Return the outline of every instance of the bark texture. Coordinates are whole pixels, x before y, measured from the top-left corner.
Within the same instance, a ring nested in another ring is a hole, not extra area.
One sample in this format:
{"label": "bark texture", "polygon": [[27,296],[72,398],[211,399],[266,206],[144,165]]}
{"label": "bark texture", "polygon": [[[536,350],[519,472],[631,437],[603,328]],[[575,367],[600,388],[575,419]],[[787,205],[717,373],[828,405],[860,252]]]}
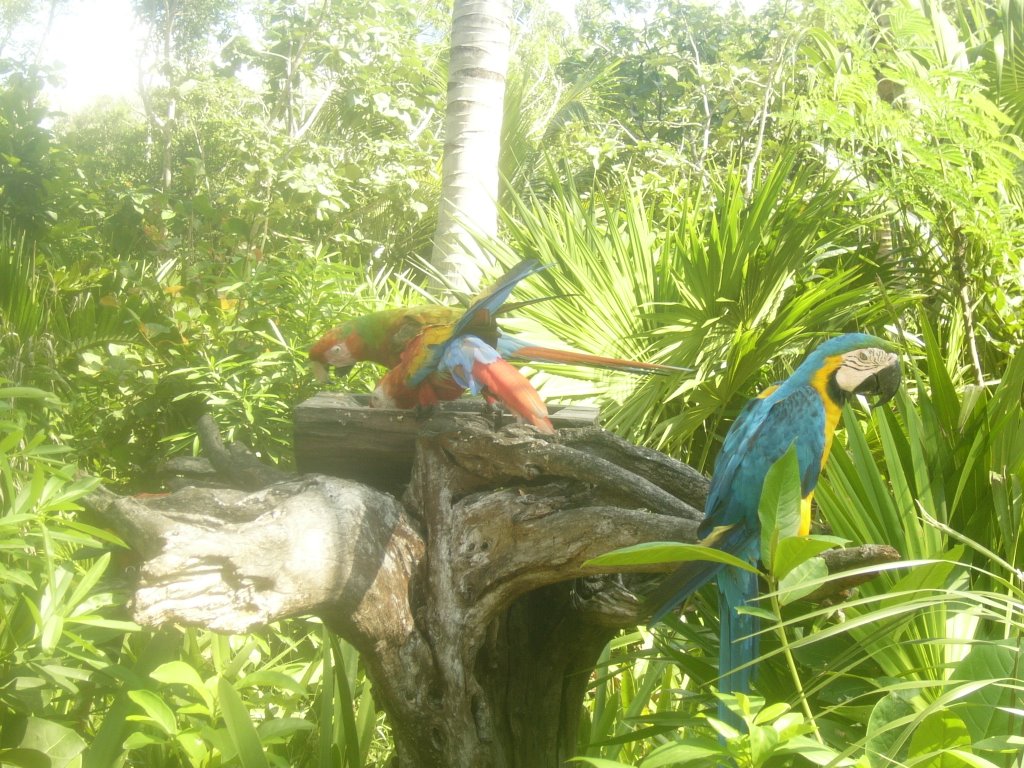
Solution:
{"label": "bark texture", "polygon": [[177,622],[239,633],[287,616],[314,613],[359,649],[378,700],[390,716],[400,768],[555,768],[574,753],[581,703],[597,656],[619,628],[643,621],[643,611],[635,590],[645,578],[587,570],[584,561],[615,548],[655,540],[693,541],[708,483],[698,472],[657,452],[640,449],[595,428],[565,430],[550,438],[518,424],[495,431],[487,419],[475,414],[445,414],[423,423],[415,447],[411,478],[402,498],[354,481],[322,475],[273,476],[273,484],[257,490],[256,466],[246,464],[234,481],[250,490],[187,487],[163,497],[142,500],[98,492],[89,505],[146,559],[134,604],[137,621],[149,625]]}

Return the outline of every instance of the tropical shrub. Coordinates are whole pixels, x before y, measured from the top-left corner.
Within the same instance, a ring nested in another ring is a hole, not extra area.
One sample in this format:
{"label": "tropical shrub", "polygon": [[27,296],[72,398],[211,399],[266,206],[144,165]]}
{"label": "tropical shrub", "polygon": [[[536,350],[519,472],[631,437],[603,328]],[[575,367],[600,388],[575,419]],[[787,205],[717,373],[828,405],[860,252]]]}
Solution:
{"label": "tropical shrub", "polygon": [[[601,385],[572,393],[576,397],[600,394],[608,428],[672,453],[700,468],[707,467],[722,427],[752,390],[772,382],[769,362],[784,353],[802,353],[814,340],[829,332],[878,328],[890,312],[879,291],[872,259],[877,247],[863,236],[869,231],[874,209],[815,163],[800,164],[796,150],[763,169],[749,199],[743,193],[747,167],[739,161],[673,190],[653,193],[625,186],[613,194],[584,195],[570,188],[548,203],[521,201],[506,219],[512,253],[534,256],[554,266],[517,292],[525,297],[556,295],[560,300],[537,303],[522,312],[562,342],[590,352],[654,360],[691,369],[681,376],[653,377],[610,388],[608,377],[596,379]],[[898,304],[910,296],[893,297]]]}
{"label": "tropical shrub", "polygon": [[111,681],[107,674],[114,668],[137,627],[125,616],[126,584],[113,582],[107,576],[112,560],[125,557],[123,544],[110,532],[89,524],[75,515],[81,497],[98,486],[97,479],[77,477],[67,449],[49,442],[43,425],[62,406],[54,396],[37,389],[0,384],[0,542],[0,759],[5,764],[24,766],[46,764],[44,755],[59,759],[60,765],[77,764],[88,743],[80,726],[94,715],[93,707]]}

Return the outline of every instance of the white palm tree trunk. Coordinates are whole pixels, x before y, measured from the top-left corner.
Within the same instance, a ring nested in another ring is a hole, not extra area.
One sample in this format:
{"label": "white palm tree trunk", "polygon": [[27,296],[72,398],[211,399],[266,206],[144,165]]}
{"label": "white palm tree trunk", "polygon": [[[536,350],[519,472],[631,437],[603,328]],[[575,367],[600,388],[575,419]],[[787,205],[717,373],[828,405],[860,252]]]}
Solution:
{"label": "white palm tree trunk", "polygon": [[454,0],[444,151],[442,166],[442,191],[432,261],[445,280],[458,289],[473,290],[480,284],[483,257],[469,232],[493,235],[497,232],[498,167],[506,72],[508,67],[512,13],[510,0]]}

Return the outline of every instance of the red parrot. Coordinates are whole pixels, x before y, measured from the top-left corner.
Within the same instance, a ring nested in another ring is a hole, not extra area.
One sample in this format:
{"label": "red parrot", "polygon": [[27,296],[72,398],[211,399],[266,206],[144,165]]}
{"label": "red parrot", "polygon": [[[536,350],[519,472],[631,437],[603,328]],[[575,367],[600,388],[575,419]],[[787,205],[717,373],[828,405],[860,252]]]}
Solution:
{"label": "red parrot", "polygon": [[514,286],[522,279],[545,268],[534,258],[521,261],[481,294],[464,310],[458,307],[424,306],[380,311],[350,320],[326,333],[308,352],[315,375],[323,382],[330,366],[344,374],[356,361],[371,360],[390,369],[378,385],[370,404],[379,407],[413,408],[459,398],[467,388],[474,394],[482,392],[490,402],[500,401],[521,418],[546,432],[553,432],[544,403],[529,381],[505,359],[582,365],[636,373],[664,373],[684,370],[673,367],[591,355],[536,346],[502,333],[495,322]]}
{"label": "red parrot", "polygon": [[[550,434],[554,433],[545,404],[530,382],[513,366],[503,359],[494,348],[477,336],[467,335],[452,337],[450,326],[431,326],[412,341],[403,353],[401,362],[381,379],[371,399],[371,406],[404,409],[432,406],[439,402],[457,399],[468,389],[474,394],[483,393],[489,402],[500,401],[514,413],[543,432]],[[423,361],[438,345],[444,345],[444,353],[437,367],[416,383],[416,374],[423,371]]]}

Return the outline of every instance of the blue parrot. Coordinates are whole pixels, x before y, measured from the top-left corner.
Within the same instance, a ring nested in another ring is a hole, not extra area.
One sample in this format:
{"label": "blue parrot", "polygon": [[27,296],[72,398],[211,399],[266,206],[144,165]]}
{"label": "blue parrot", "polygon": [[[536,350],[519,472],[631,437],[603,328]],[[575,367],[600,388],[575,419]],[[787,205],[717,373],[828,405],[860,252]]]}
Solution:
{"label": "blue parrot", "polygon": [[[834,432],[845,402],[854,394],[876,394],[881,404],[893,397],[902,379],[898,358],[889,342],[867,334],[851,333],[829,339],[816,348],[786,380],[769,388],[747,403],[727,433],[715,465],[703,520],[697,531],[703,545],[718,548],[756,566],[760,557],[760,526],[758,511],[763,482],[770,467],[795,443],[801,482],[800,535],[809,533],[811,501],[819,475],[828,458]],[[724,693],[748,692],[757,650],[757,618],[735,610],[755,600],[759,591],[755,573],[707,561],[686,562],[662,582],[647,603],[654,608],[650,624],[656,624],[702,586],[717,578],[720,612],[719,690]],[[720,703],[719,718],[740,729],[743,725]]]}

